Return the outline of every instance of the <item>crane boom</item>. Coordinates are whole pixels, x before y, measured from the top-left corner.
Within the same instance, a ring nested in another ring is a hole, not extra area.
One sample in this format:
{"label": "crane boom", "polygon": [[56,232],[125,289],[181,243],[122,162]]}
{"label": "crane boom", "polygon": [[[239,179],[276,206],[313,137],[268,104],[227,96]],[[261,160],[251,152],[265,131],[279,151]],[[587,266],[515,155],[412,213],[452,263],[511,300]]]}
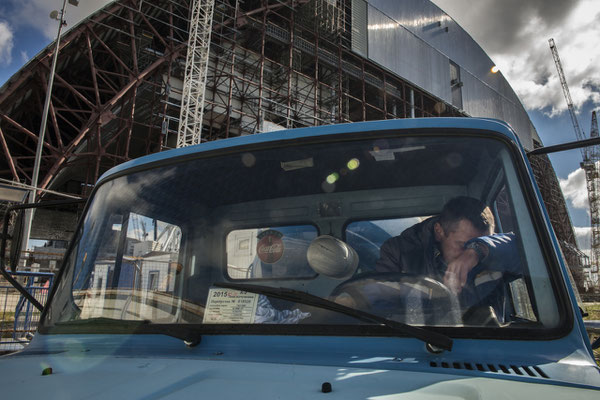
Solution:
{"label": "crane boom", "polygon": [[[566,80],[566,79],[561,63],[557,48],[553,38],[549,38],[549,43],[550,47],[554,60],[558,73],[562,88],[567,104],[572,123],[574,128],[577,140],[582,140],[585,138],[583,133],[579,125],[575,112],[572,99],[570,93]],[[587,150],[584,148],[581,149],[583,160],[585,163],[588,158]]]}

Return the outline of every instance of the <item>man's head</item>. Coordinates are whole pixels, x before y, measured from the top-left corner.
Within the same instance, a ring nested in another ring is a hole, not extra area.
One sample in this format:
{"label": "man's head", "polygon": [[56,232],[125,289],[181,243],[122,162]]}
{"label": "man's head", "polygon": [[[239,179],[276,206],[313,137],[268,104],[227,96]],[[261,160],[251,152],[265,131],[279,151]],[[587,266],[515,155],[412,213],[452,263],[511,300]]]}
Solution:
{"label": "man's head", "polygon": [[461,196],[450,200],[444,207],[440,215],[438,222],[435,223],[434,228],[435,239],[439,244],[439,248],[445,261],[449,263],[453,261],[463,253],[465,243],[472,238],[492,234],[495,228],[494,219],[490,209],[482,202],[474,198]]}

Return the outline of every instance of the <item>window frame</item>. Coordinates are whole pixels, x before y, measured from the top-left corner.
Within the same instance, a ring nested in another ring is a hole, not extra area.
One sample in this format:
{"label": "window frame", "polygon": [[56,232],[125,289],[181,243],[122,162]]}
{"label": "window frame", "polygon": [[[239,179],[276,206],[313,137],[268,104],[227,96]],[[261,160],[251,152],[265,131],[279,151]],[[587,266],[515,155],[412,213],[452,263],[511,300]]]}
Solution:
{"label": "window frame", "polygon": [[[522,150],[513,139],[497,131],[484,128],[452,127],[429,128],[376,129],[372,132],[367,130],[317,136],[297,137],[214,149],[202,152],[190,153],[171,158],[165,158],[123,169],[104,179],[95,187],[88,201],[76,232],[82,229],[90,208],[96,198],[96,191],[109,182],[127,175],[193,160],[206,159],[226,154],[240,154],[247,151],[274,149],[281,147],[327,143],[337,143],[349,141],[396,137],[444,137],[448,136],[475,137],[498,140],[506,144],[515,169],[524,200],[530,212],[533,226],[548,273],[561,318],[555,329],[534,329],[502,331],[499,335],[496,329],[479,328],[475,329],[463,328],[445,328],[440,330],[456,338],[473,338],[510,339],[516,337],[523,340],[533,336],[542,340],[550,340],[562,337],[569,333],[572,328],[574,321],[568,290],[562,272],[558,243],[548,230],[549,220],[545,212],[540,206],[541,196],[536,186],[530,166],[526,161]],[[57,291],[64,288],[63,276],[69,263],[77,263],[73,258],[73,247],[80,243],[82,236],[75,235],[70,245],[57,278],[62,284],[54,285],[48,300],[50,306]],[[40,319],[40,333],[48,333],[46,324],[52,307],[45,307]],[[187,257],[187,253],[182,245],[179,255]],[[182,232],[182,243],[186,243],[185,232]],[[373,332],[380,330],[372,327],[366,331]],[[265,334],[260,328],[258,334]]]}

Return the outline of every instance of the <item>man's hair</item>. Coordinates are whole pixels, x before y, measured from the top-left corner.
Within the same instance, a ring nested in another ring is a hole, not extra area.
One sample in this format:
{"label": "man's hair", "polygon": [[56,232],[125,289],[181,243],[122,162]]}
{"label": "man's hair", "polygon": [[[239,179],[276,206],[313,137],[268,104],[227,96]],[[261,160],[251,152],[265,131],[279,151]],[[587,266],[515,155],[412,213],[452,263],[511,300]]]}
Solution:
{"label": "man's hair", "polygon": [[445,204],[439,218],[439,222],[443,229],[447,233],[451,232],[456,229],[456,225],[463,219],[468,220],[478,230],[487,234],[493,233],[495,226],[494,217],[489,207],[479,200],[474,198],[464,196],[460,196],[452,199]]}

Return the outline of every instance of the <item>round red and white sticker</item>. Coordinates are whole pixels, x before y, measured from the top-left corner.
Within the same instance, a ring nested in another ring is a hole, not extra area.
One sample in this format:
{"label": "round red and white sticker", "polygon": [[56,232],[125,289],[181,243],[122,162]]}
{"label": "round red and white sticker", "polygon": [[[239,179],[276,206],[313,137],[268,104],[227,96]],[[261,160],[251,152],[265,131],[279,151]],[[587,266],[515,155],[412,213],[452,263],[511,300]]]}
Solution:
{"label": "round red and white sticker", "polygon": [[265,263],[270,264],[276,263],[282,256],[284,251],[284,245],[281,237],[283,236],[280,232],[273,230],[268,230],[258,235],[257,254],[260,260]]}

